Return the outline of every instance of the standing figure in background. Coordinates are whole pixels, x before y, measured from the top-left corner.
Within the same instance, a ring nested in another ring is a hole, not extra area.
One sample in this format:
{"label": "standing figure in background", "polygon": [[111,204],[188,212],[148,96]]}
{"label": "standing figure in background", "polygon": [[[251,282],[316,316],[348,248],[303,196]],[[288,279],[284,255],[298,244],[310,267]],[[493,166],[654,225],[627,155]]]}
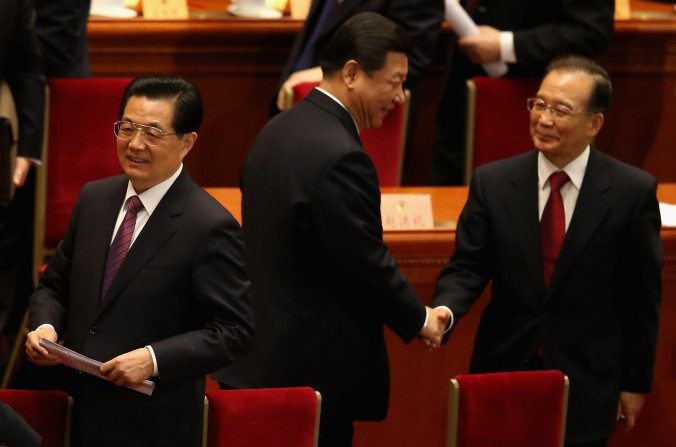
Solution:
{"label": "standing figure in background", "polygon": [[44,55],[45,73],[46,77],[89,77],[91,73],[89,60],[87,26],[91,0],[34,0],[37,16],[36,29]]}
{"label": "standing figure in background", "polygon": [[[3,335],[0,345],[0,373],[2,372],[8,347],[19,326],[27,305],[28,298],[33,290],[32,259],[32,239],[35,174],[33,166],[40,164],[45,110],[45,81],[42,55],[35,27],[36,16],[32,0],[1,0],[0,5],[0,83],[6,83],[13,98],[14,107],[6,94],[0,93],[0,110],[7,108],[10,115],[16,115],[18,132],[12,136],[17,141],[17,156],[10,176],[15,188],[13,200],[5,205],[0,205],[0,331]],[[9,181],[5,177],[1,181]]]}
{"label": "standing figure in background", "polygon": [[652,383],[661,292],[662,247],[656,180],[648,174],[608,156],[589,146],[602,126],[609,107],[612,88],[607,72],[595,62],[576,55],[553,60],[535,96],[527,101],[530,118],[530,133],[536,150],[478,167],[472,179],[468,199],[457,224],[455,253],[440,274],[433,305],[445,307],[456,323],[468,312],[490,281],[492,298],[481,315],[470,366],[471,373],[549,369],[561,370],[570,377],[570,385],[565,446],[570,447],[603,447],[618,425],[627,431],[635,424]]}
{"label": "standing figure in background", "polygon": [[389,110],[404,99],[402,86],[408,72],[407,54],[412,43],[403,29],[381,15],[366,12],[345,21],[325,48],[320,61],[324,76],[318,88],[290,110],[276,116],[259,133],[249,153],[241,177],[243,223],[246,259],[252,282],[252,295],[257,336],[252,349],[240,362],[214,374],[224,388],[244,388],[310,386],[322,393],[322,403],[319,440],[320,447],[351,447],[354,420],[382,420],[386,415],[389,397],[389,369],[384,337],[384,324],[407,343],[420,334],[438,344],[446,321],[420,303],[409,281],[402,275],[384,242],[380,211],[380,192],[374,165],[359,140],[358,130],[379,127]]}
{"label": "standing figure in background", "polygon": [[508,64],[507,77],[539,77],[546,66],[555,57],[564,54],[594,55],[600,53],[609,43],[612,37],[614,25],[614,0],[467,0],[462,3],[479,27],[479,35],[459,39],[452,51],[437,115],[437,135],[433,153],[429,182],[434,185],[458,185],[463,184],[465,135],[466,80],[478,75],[485,75],[480,63],[502,61]]}

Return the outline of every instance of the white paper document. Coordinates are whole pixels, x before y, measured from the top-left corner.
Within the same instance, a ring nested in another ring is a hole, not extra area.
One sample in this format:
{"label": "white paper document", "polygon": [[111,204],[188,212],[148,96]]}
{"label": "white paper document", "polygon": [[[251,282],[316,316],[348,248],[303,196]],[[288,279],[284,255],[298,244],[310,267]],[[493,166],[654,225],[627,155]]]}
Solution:
{"label": "white paper document", "polygon": [[[479,33],[478,28],[474,22],[467,13],[460,5],[457,0],[445,0],[445,18],[458,36],[465,37],[476,35]],[[508,68],[506,63],[499,61],[482,64],[482,65],[487,74],[492,77],[499,77],[507,73]]]}
{"label": "white paper document", "polygon": [[676,204],[671,204],[660,202],[659,204],[660,212],[661,216],[662,226],[667,227],[676,227]]}
{"label": "white paper document", "polygon": [[[100,373],[100,367],[102,363],[78,353],[70,349],[58,344],[42,338],[39,341],[40,345],[46,349],[51,354],[59,357],[59,362],[67,366],[105,380],[107,380],[105,376]],[[133,390],[151,396],[154,390],[155,383],[149,380],[145,380],[138,384],[127,387]]]}

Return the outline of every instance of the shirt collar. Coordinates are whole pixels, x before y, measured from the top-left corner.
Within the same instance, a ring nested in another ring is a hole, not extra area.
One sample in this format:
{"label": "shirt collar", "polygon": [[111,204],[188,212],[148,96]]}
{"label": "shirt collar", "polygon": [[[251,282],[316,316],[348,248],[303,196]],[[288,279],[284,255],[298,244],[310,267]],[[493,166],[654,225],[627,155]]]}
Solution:
{"label": "shirt collar", "polygon": [[172,176],[143,192],[139,194],[137,194],[133,187],[131,181],[128,182],[124,203],[126,203],[127,199],[133,195],[137,195],[144,206],[146,213],[147,211],[150,216],[159,204],[159,203],[181,173],[183,167],[182,162],[178,169]]}
{"label": "shirt collar", "polygon": [[319,87],[314,87],[318,90],[323,93],[336,102],[347,111],[349,116],[351,117],[358,132],[360,131],[359,126],[358,126],[356,121],[352,115],[342,102],[336,97],[324,89],[323,89]]}
{"label": "shirt collar", "polygon": [[584,151],[577,157],[561,169],[558,168],[545,157],[541,151],[538,155],[538,173],[539,189],[543,190],[551,174],[557,171],[562,170],[569,176],[570,180],[577,189],[580,190],[588,162],[590,151],[590,147],[588,144]]}

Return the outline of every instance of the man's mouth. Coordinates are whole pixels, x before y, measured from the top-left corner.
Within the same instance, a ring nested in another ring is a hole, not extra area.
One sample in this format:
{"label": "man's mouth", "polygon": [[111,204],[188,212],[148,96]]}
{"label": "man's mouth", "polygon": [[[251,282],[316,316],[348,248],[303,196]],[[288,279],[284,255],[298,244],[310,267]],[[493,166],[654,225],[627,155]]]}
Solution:
{"label": "man's mouth", "polygon": [[150,161],[129,155],[128,154],[127,159],[135,163],[147,163]]}

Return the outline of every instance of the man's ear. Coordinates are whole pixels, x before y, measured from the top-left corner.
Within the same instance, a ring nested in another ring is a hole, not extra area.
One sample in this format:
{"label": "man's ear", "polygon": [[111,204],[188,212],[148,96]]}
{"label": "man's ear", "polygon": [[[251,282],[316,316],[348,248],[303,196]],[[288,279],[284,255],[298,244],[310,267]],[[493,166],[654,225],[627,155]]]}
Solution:
{"label": "man's ear", "polygon": [[345,63],[342,69],[342,74],[343,80],[346,86],[351,89],[353,85],[359,77],[361,70],[359,63],[355,60],[351,59]]}
{"label": "man's ear", "polygon": [[588,135],[592,138],[598,134],[602,127],[604,122],[604,117],[603,113],[598,112],[591,115],[590,123],[588,131]]}
{"label": "man's ear", "polygon": [[184,135],[181,150],[181,160],[189,153],[197,139],[197,132],[191,132]]}

